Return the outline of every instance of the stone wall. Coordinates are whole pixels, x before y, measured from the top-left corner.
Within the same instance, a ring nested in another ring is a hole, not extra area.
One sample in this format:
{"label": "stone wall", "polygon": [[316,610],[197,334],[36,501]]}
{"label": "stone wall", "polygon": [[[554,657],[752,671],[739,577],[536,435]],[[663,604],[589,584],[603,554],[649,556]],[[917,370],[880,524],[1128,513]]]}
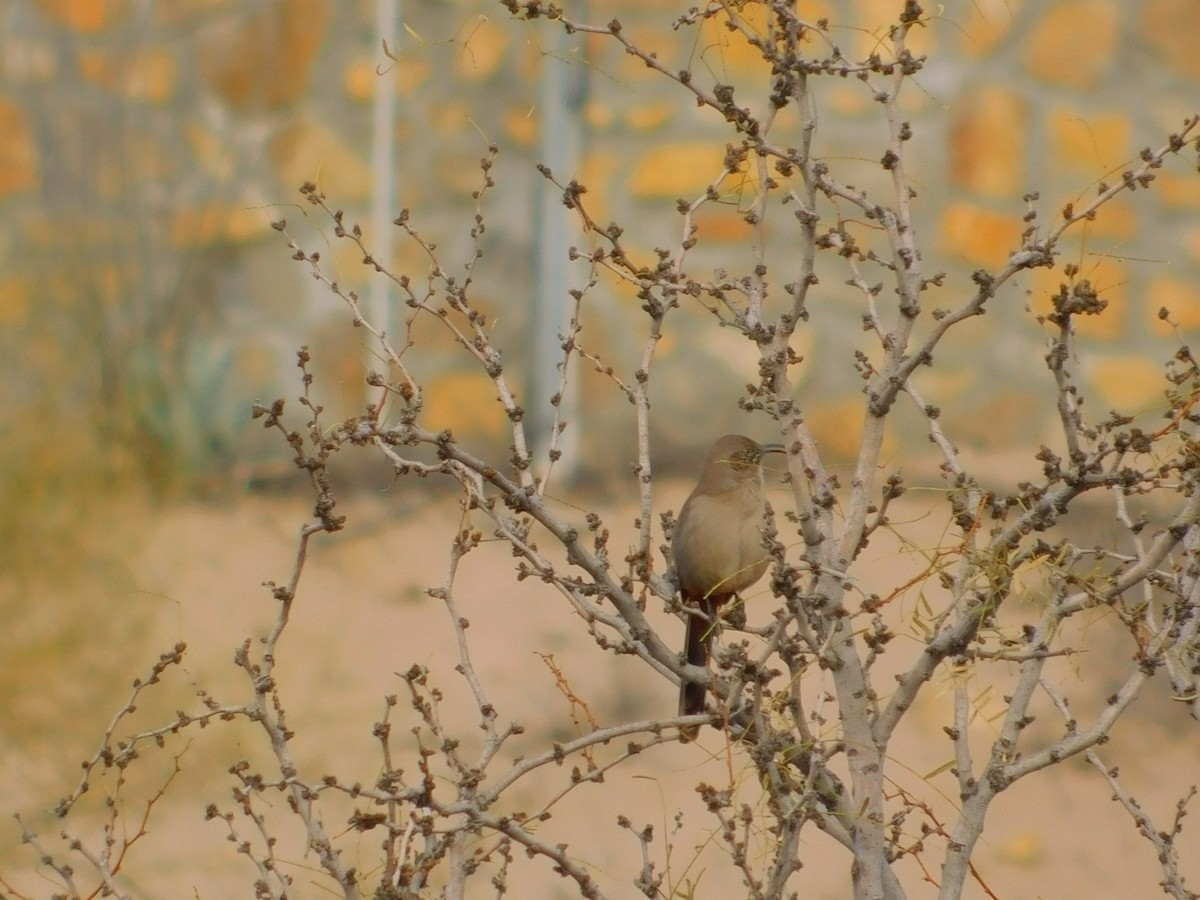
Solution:
{"label": "stone wall", "polygon": [[[0,84],[0,339],[24,395],[73,415],[120,418],[203,466],[216,461],[278,459],[278,447],[254,445],[248,403],[296,391],[292,351],[307,342],[319,361],[318,389],[336,411],[354,411],[363,401],[364,346],[342,308],[294,263],[268,221],[284,216],[343,284],[365,291],[371,272],[302,205],[296,187],[309,180],[365,225],[371,192],[370,101],[382,78],[394,79],[399,96],[397,200],[450,262],[467,260],[480,160],[490,142],[501,150],[484,210],[489,227],[475,295],[517,366],[527,325],[538,116],[537,77],[545,64],[567,65],[585,84],[578,179],[596,220],[621,222],[631,250],[646,257],[679,241],[678,197],[693,198],[718,172],[729,135],[722,122],[603,36],[576,34],[568,51],[547,52],[544,24],[515,21],[499,4],[406,2],[404,31],[388,41],[390,60],[373,31],[374,3],[326,0],[9,0]],[[1200,89],[1200,5],[1191,0],[947,0],[912,34],[910,44],[930,62],[908,87],[904,106],[916,135],[908,145],[926,272],[947,271],[946,287],[929,304],[948,307],[971,290],[970,272],[999,265],[1014,246],[1030,207],[1051,224],[1065,202],[1085,198],[1195,113]],[[1193,154],[1162,170],[1151,189],[1122,196],[1068,243],[1063,258],[1098,287],[1108,309],[1083,325],[1082,381],[1095,410],[1152,411],[1163,389],[1162,362],[1200,323],[1200,183]],[[1037,317],[1065,277],[1061,264],[1005,287],[985,316],[966,325],[921,382],[958,441],[996,448],[1050,432],[1054,403],[1036,399],[1048,384]],[[700,445],[725,429],[766,431],[737,411],[736,401],[756,370],[753,350],[697,306],[675,312],[655,373],[655,422],[664,452]],[[833,455],[851,453],[862,412],[852,353],[862,340],[860,299],[835,260],[822,260],[811,325],[802,337],[801,402]],[[761,58],[717,23],[672,29],[683,3],[567,3],[570,16],[599,23],[615,18],[672,69],[690,67],[737,86],[739,99],[760,109],[768,76]],[[845,182],[880,187],[886,125],[861,82],[826,78],[815,81],[822,120],[814,149]],[[486,381],[436,328],[420,323],[414,365],[429,382],[428,425],[501,440],[505,421]],[[584,342],[628,378],[637,363],[645,323],[630,289],[604,278],[586,301]],[[705,208],[691,265],[698,271],[746,269],[751,232],[743,217],[747,186],[726,182],[722,202]],[[829,37],[852,58],[875,50],[901,0],[799,1],[802,16],[830,21]],[[606,468],[622,459],[633,438],[629,406],[603,377],[583,375],[583,428],[606,448],[585,464]],[[775,209],[771,282],[788,281],[789,210]],[[413,243],[392,234],[397,269],[422,279],[429,263]],[[798,140],[798,118],[786,109],[774,127],[777,140]],[[751,23],[762,9],[740,5]]]}

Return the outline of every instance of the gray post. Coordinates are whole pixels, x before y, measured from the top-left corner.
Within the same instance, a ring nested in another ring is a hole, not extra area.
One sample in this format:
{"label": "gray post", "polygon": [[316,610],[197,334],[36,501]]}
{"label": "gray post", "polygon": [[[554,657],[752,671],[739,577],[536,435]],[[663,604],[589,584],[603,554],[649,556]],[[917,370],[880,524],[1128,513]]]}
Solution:
{"label": "gray post", "polygon": [[[373,188],[369,236],[373,258],[383,267],[390,268],[394,257],[395,227],[391,224],[397,212],[393,207],[396,195],[395,174],[395,73],[389,65],[376,81],[373,105],[373,124],[372,170]],[[393,316],[389,278],[372,277],[365,314],[375,327],[391,334]],[[397,56],[399,52],[398,21],[400,12],[398,0],[376,0],[376,35],[378,40],[387,42],[389,50]],[[367,365],[373,368],[378,366],[377,358],[368,351]]]}
{"label": "gray post", "polygon": [[[537,187],[534,260],[535,284],[530,323],[531,353],[527,361],[526,422],[537,471],[544,471],[554,417],[551,399],[560,389],[563,337],[567,330],[573,309],[568,254],[573,237],[579,233],[574,213],[562,204],[562,192],[545,179]],[[577,37],[568,35],[558,21],[542,24],[543,51],[539,98],[540,130],[539,159],[562,185],[578,174],[584,70]],[[559,408],[561,418],[569,424],[557,443],[563,455],[556,465],[558,476],[568,478],[577,470],[581,423],[579,419],[579,391],[574,372],[570,370]]]}

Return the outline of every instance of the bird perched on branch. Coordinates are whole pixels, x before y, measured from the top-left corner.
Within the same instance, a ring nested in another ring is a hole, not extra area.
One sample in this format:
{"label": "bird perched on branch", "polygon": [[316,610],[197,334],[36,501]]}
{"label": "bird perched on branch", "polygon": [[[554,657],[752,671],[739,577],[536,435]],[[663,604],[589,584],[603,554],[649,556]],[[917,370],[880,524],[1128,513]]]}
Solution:
{"label": "bird perched on branch", "polygon": [[[682,507],[672,538],[672,553],[683,603],[704,616],[688,615],[685,643],[686,662],[703,667],[708,661],[712,637],[721,606],[760,579],[770,563],[762,533],[765,506],[761,460],[766,453],[785,452],[781,444],[760,445],[746,436],[728,435],[719,439],[708,452],[698,483]],[[685,716],[704,711],[705,687],[685,680],[681,686],[679,713]],[[688,741],[696,735],[696,728],[683,731],[681,736]]]}

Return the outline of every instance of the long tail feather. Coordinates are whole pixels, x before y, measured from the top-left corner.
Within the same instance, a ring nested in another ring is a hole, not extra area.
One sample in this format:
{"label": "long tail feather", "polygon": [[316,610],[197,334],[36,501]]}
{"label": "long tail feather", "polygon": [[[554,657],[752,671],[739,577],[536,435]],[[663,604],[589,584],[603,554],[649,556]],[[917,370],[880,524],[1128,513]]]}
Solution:
{"label": "long tail feather", "polygon": [[[695,616],[689,616],[686,628],[685,649],[686,659],[689,664],[703,667],[707,665],[711,638],[711,624]],[[685,681],[681,686],[679,709],[680,715],[689,715],[703,712],[706,693],[705,686]]]}

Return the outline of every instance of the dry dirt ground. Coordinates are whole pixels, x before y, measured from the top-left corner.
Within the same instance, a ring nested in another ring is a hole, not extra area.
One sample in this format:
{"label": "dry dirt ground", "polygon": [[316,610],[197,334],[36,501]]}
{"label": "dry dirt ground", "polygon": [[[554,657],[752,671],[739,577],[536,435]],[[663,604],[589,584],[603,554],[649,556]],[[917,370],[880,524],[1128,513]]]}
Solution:
{"label": "dry dirt ground", "polygon": [[[183,640],[189,647],[183,664],[149,692],[115,736],[169,721],[174,710],[198,711],[201,688],[223,703],[243,703],[249,694],[246,676],[233,663],[235,648],[268,628],[277,606],[262,582],[287,580],[308,503],[304,497],[249,497],[233,502],[194,503],[163,509],[112,509],[98,536],[113,562],[63,588],[23,581],[6,628],[4,726],[0,744],[0,810],[21,814],[50,850],[63,852],[49,809],[79,781],[79,761],[94,753],[107,722],[160,652]],[[441,716],[468,753],[478,746],[478,718],[456,666],[459,651],[445,606],[422,591],[446,581],[449,541],[462,522],[453,497],[426,500],[394,490],[347,501],[345,533],[315,539],[290,623],[279,646],[278,677],[302,777],[315,782],[326,774],[370,784],[380,771],[380,749],[371,732],[389,694],[401,697],[392,715],[394,751],[408,778],[415,778],[412,727],[418,723],[397,673],[422,664],[447,697]],[[601,726],[672,712],[676,690],[635,660],[599,652],[565,602],[542,584],[514,579],[512,557],[499,543],[486,543],[463,560],[454,589],[474,666],[501,723],[520,721],[527,733],[499,762],[574,736],[580,727],[551,670],[550,660]],[[637,841],[617,824],[619,814],[654,829],[652,859],[671,885],[700,899],[746,896],[694,785],[735,786],[752,803],[757,785],[744,756],[709,728],[696,745],[661,745],[609,771],[602,785],[581,785],[557,801],[539,833],[589,864],[608,897],[640,897],[632,882],[642,859]],[[994,805],[975,864],[982,883],[1001,900],[1158,897],[1155,856],[1095,772],[1080,761],[1023,781]],[[236,813],[229,767],[240,759],[266,763],[264,736],[248,723],[215,723],[145,750],[120,790],[123,835],[135,832],[147,800],[168,780],[176,756],[181,770],[151,808],[147,836],[134,845],[122,867],[133,896],[146,898],[251,897],[256,870],[229,840],[225,824],[204,817],[208,803]],[[1177,799],[1200,778],[1200,736],[1165,696],[1167,686],[1160,678],[1101,754],[1122,761],[1120,776],[1161,826],[1169,822]],[[891,748],[897,785],[927,798],[944,821],[954,813],[955,782],[946,768],[952,749],[944,733],[952,677],[945,671],[930,686]],[[847,898],[849,861],[844,851],[813,828],[805,831],[795,889],[807,900]],[[282,796],[271,795],[257,803],[281,838],[276,851],[300,898],[333,896],[299,838]],[[51,895],[12,818],[0,822],[0,876],[30,897]],[[370,885],[377,863],[378,833],[356,834],[344,824],[353,805],[329,798],[326,823]],[[576,897],[544,862],[516,854],[508,897]],[[864,579],[892,586],[921,567],[921,558],[895,541],[879,540]],[[570,765],[548,768],[513,793],[512,808],[537,809],[568,786]],[[1080,696],[1080,719],[1098,705],[1116,682],[1064,661],[1055,674]],[[1003,706],[1003,670],[993,688],[978,675],[975,731],[977,759]],[[108,779],[85,798],[74,826],[85,844],[99,849]],[[909,860],[901,871],[912,898],[935,897],[939,860],[932,840],[920,866]],[[623,555],[634,510],[626,507],[605,510],[614,559]],[[913,540],[935,547],[941,532],[933,518],[914,513],[907,524]],[[1097,621],[1097,654],[1123,665],[1129,652]],[[1032,743],[1061,734],[1061,722],[1047,709],[1027,736]],[[1186,835],[1192,886],[1200,885],[1200,842],[1194,827]],[[665,635],[678,641],[682,625],[652,607]],[[679,507],[684,486],[663,486],[662,507]],[[769,596],[761,586],[750,616],[763,621]],[[497,895],[483,877],[466,892],[471,898]],[[897,667],[916,642],[899,640],[890,652]],[[257,839],[253,825],[239,815],[233,827],[245,839]],[[977,882],[967,896],[990,896]]]}

